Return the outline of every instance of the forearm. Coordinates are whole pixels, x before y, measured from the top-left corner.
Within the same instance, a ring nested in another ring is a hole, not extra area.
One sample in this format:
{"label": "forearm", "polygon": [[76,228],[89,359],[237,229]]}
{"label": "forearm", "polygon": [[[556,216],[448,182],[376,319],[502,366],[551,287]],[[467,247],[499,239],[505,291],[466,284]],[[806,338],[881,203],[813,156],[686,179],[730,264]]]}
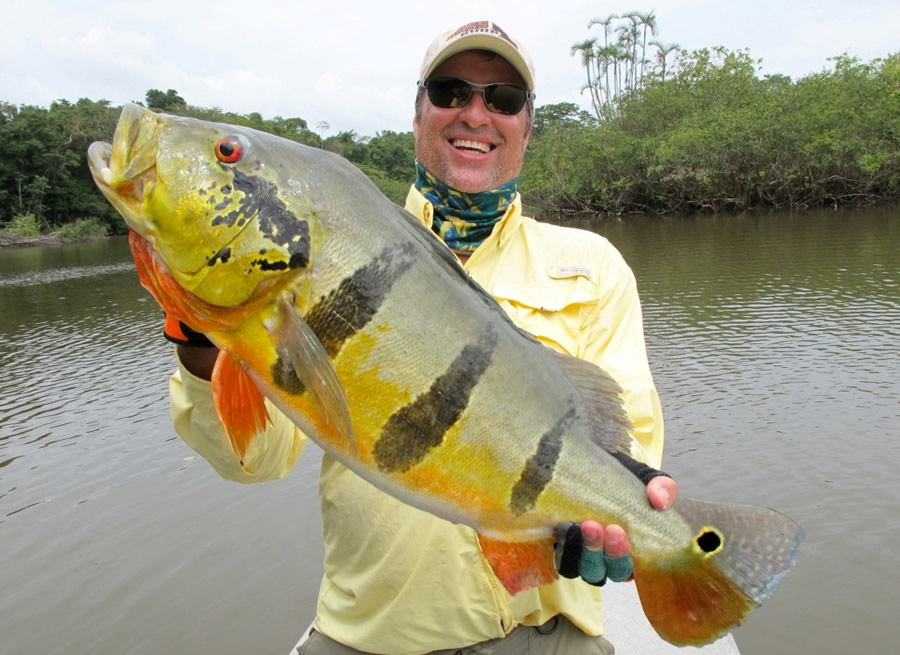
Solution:
{"label": "forearm", "polygon": [[178,358],[184,367],[188,371],[196,377],[205,380],[211,380],[213,367],[220,351],[215,346],[207,346],[203,347],[178,345],[176,348]]}

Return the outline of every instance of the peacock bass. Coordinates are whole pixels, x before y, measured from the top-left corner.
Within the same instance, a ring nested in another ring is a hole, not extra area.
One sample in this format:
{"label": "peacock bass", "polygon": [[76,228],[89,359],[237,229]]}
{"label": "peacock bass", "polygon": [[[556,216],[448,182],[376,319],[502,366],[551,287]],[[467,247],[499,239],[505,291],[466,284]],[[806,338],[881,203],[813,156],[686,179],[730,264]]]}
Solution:
{"label": "peacock bass", "polygon": [[251,129],[158,114],[130,104],[123,109],[112,144],[93,143],[88,162],[97,185],[130,226],[130,242],[140,280],[169,315],[206,334],[220,349],[212,377],[215,404],[236,456],[241,459],[268,418],[262,397],[268,398],[320,446],[357,474],[404,502],[475,529],[493,571],[511,594],[556,579],[553,554],[555,525],[591,519],[622,525],[630,536],[638,594],[649,621],[664,639],[679,645],[708,643],[739,624],[748,612],[767,599],[795,561],[804,531],[790,519],[770,509],[680,499],[665,513],[650,508],[643,485],[609,453],[630,451],[629,425],[615,380],[595,365],[551,350],[514,325],[492,297],[468,276],[451,252],[416,219],[385,198],[361,172],[341,157]]}

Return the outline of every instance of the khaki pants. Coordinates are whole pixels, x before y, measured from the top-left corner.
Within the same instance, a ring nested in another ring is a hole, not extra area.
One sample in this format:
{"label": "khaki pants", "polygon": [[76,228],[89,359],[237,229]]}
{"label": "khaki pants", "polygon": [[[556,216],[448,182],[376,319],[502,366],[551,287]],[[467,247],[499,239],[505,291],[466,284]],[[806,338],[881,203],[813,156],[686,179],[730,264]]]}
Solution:
{"label": "khaki pants", "polygon": [[[541,627],[519,626],[504,638],[495,639],[456,649],[434,651],[431,655],[614,655],[614,646],[602,637],[590,637],[582,632],[563,616],[556,616]],[[298,655],[372,655],[343,645],[320,633],[314,631],[310,637],[297,651]]]}

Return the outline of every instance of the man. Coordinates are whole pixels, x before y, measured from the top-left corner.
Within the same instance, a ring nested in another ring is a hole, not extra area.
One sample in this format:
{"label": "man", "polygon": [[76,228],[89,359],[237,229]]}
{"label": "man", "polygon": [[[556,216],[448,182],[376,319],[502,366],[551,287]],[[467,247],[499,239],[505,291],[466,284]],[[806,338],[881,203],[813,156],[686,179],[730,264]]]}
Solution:
{"label": "man", "polygon": [[[641,315],[633,274],[607,240],[589,233],[542,224],[522,215],[516,184],[533,123],[534,70],[526,51],[493,23],[482,20],[441,35],[429,47],[422,66],[413,125],[416,139],[417,177],[405,206],[455,250],[471,275],[495,296],[514,321],[549,347],[592,361],[607,370],[624,388],[623,403],[634,425],[632,455],[649,467],[626,461],[647,484],[650,501],[658,510],[670,506],[678,490],[673,480],[648,467],[659,468],[662,449],[662,416],[646,358]],[[599,588],[577,577],[579,573],[593,583],[630,576],[627,536],[619,526],[601,526],[592,520],[560,532],[561,571],[569,577],[510,597],[492,573],[471,528],[452,524],[408,506],[379,491],[326,455],[323,459],[320,488],[326,558],[313,637],[300,649],[303,654],[339,653],[420,654],[438,651],[458,653],[612,653],[612,647],[602,636]],[[183,345],[177,349],[182,367],[173,377],[170,390],[177,432],[225,477],[246,482],[279,478],[292,468],[305,443],[305,437],[270,405],[273,425],[256,440],[267,445],[252,455],[248,474],[237,463],[213,409],[208,381],[216,349]]]}

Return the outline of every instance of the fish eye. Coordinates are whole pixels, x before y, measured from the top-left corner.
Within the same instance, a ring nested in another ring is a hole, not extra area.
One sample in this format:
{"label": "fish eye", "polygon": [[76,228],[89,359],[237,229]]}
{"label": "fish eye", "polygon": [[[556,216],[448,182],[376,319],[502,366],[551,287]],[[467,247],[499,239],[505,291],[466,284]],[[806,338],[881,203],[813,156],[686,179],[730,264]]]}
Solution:
{"label": "fish eye", "polygon": [[220,139],[215,146],[215,152],[216,156],[222,163],[233,164],[241,160],[245,152],[245,147],[241,139],[236,136],[227,136]]}

